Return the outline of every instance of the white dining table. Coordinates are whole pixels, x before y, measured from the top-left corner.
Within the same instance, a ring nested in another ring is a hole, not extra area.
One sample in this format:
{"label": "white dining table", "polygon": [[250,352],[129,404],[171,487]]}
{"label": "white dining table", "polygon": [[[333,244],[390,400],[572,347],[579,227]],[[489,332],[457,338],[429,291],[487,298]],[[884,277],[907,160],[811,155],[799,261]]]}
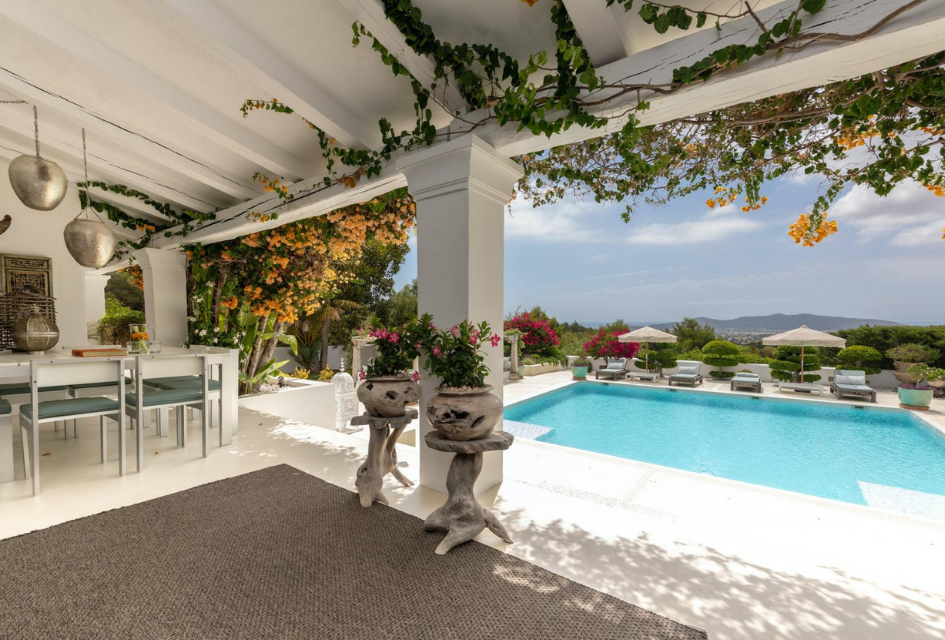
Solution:
{"label": "white dining table", "polygon": [[[221,372],[221,390],[222,396],[220,422],[221,434],[221,445],[231,445],[233,435],[238,432],[238,375],[239,369],[238,350],[213,347],[194,346],[189,348],[177,347],[162,347],[160,354],[151,354],[156,357],[188,355],[197,352],[207,355],[208,364],[214,368],[219,364]],[[88,360],[88,358],[78,358],[70,353],[73,347],[63,347],[40,353],[0,352],[0,382],[12,379],[29,380],[30,362],[55,359],[75,359]],[[0,433],[0,466],[4,466],[3,460],[12,460],[12,445],[12,441]],[[136,354],[128,354],[125,358],[125,371],[132,371],[136,370]],[[78,348],[94,348],[94,346],[86,345]]]}

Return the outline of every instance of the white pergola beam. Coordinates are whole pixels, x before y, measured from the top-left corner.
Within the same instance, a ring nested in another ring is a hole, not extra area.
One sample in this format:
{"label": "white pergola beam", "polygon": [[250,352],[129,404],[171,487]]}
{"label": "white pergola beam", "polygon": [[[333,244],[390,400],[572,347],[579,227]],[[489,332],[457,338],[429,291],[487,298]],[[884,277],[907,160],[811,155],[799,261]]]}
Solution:
{"label": "white pergola beam", "polygon": [[[185,243],[195,243],[210,244],[232,239],[255,232],[275,228],[297,220],[324,214],[339,208],[367,201],[396,189],[406,186],[406,177],[389,165],[380,175],[372,178],[362,178],[354,188],[347,188],[341,184],[334,184],[300,196],[292,201],[284,201],[275,196],[266,196],[217,212],[215,220],[190,233],[185,237],[156,237],[152,244],[156,247],[165,249],[176,248]],[[272,216],[276,212],[279,217],[263,222],[254,220],[252,214]],[[296,187],[295,194],[301,190]]]}
{"label": "white pergola beam", "polygon": [[[170,115],[182,126],[268,170],[278,171],[281,175],[297,177],[306,165],[300,160],[201,102],[154,73],[133,62],[118,52],[33,3],[14,0],[0,0],[0,15],[18,24],[77,58],[134,87],[160,104],[164,113]],[[254,197],[261,190],[245,178],[231,175],[185,154],[172,151],[145,138],[128,133],[129,127],[103,127],[99,121],[95,126],[127,143],[132,142],[139,151],[160,157],[163,163],[186,175],[231,196],[242,199]],[[67,104],[60,100],[61,108]]]}
{"label": "white pergola beam", "polygon": [[599,67],[610,62],[624,58],[631,53],[625,42],[625,34],[628,30],[628,14],[618,5],[608,8],[603,5],[603,0],[599,2],[589,2],[585,0],[563,0],[570,18],[595,66]]}
{"label": "white pergola beam", "polygon": [[[101,156],[91,151],[87,153],[88,165],[133,184],[139,185],[154,197],[159,197],[197,211],[206,212],[214,209],[215,205],[199,198],[183,192],[143,173],[126,167],[113,160]],[[77,131],[75,141],[63,139],[57,132],[50,131],[46,128],[41,138],[41,146],[50,148],[82,162],[82,145]],[[32,123],[28,125],[18,122],[4,121],[1,127],[30,138],[34,137]],[[76,176],[77,180],[83,180],[82,176]]]}
{"label": "white pergola beam", "polygon": [[[435,77],[435,64],[430,58],[418,55],[407,45],[406,40],[395,25],[386,18],[384,8],[380,0],[338,0],[376,39],[388,49],[424,87],[431,88]],[[444,90],[442,81],[435,95],[436,100],[444,106],[451,115],[461,114],[466,111],[466,104],[452,81]]]}
{"label": "white pergola beam", "polygon": [[302,116],[335,138],[344,146],[358,148],[373,148],[381,144],[381,136],[376,124],[363,121],[347,106],[339,102],[259,40],[255,35],[249,33],[207,0],[140,0],[161,12],[179,29],[188,34],[221,61],[270,94],[259,98],[276,98]]}
{"label": "white pergola beam", "polygon": [[[654,124],[693,114],[857,76],[940,51],[945,40],[945,2],[928,2],[892,21],[876,35],[858,42],[818,44],[796,53],[761,58],[666,97],[648,96],[652,108],[641,115],[645,124]],[[638,53],[604,67],[599,71],[610,79],[626,78],[655,82],[666,81],[674,68],[697,60],[721,46],[750,41],[757,25],[748,18],[726,24],[720,37],[711,30],[697,32],[661,46]],[[321,214],[405,185],[404,178],[389,166],[380,178],[363,181],[353,190],[344,190],[338,185],[310,194],[297,202],[281,206],[290,208],[292,217],[281,217],[270,226],[278,226],[287,221]],[[625,120],[614,116],[607,127],[593,130],[575,127],[551,138],[534,136],[527,131],[518,132],[516,123],[501,128],[490,123],[476,130],[474,134],[509,156],[602,136],[619,129]],[[893,10],[906,4],[909,0],[849,0],[843,3],[835,3],[816,16],[807,16],[806,30],[858,33],[870,27]],[[277,210],[281,203],[271,197],[219,212],[218,218],[227,218],[226,233],[214,232],[213,226],[191,235],[196,241],[215,242],[240,236],[267,227],[245,220],[245,213],[254,210],[260,212]],[[797,0],[789,0],[761,12],[762,19],[795,7]],[[158,239],[158,246],[178,246],[180,239]],[[454,124],[452,130],[454,138],[467,127]],[[316,176],[308,184],[321,180]],[[625,111],[625,106],[611,111]]]}
{"label": "white pergola beam", "polygon": [[[786,52],[779,57],[769,55],[715,75],[708,83],[696,83],[670,95],[642,93],[642,98],[650,103],[650,109],[636,114],[643,124],[656,124],[691,115],[858,76],[941,51],[945,40],[945,2],[929,1],[895,18],[876,35],[854,42],[825,42],[814,44],[798,52]],[[757,23],[747,17],[724,24],[720,34],[714,29],[702,30],[598,68],[605,80],[659,84],[671,82],[673,69],[692,64],[719,48],[732,44],[754,43],[759,35]],[[502,127],[490,122],[476,130],[476,134],[506,154],[513,156],[602,136],[619,130],[626,121],[626,112],[636,101],[635,95],[632,100],[611,105],[601,114],[610,118],[607,127],[593,130],[575,126],[551,138],[535,136],[526,130],[518,131],[516,122]],[[893,11],[907,4],[910,0],[847,0],[828,3],[820,14],[802,14],[803,31],[855,34],[866,30]],[[785,15],[797,6],[796,0],[788,0],[758,12],[759,17],[766,22],[778,14]],[[452,125],[453,136],[470,126],[458,121]],[[480,111],[463,116],[465,120],[474,121],[486,113]]]}

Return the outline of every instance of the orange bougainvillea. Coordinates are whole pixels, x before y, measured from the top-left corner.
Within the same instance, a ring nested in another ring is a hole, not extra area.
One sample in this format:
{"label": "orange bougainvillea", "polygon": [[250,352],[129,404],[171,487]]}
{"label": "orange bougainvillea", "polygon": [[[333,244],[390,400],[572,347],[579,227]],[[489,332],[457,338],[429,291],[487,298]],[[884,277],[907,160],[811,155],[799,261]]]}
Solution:
{"label": "orange bougainvillea", "polygon": [[144,286],[143,273],[140,266],[136,265],[132,265],[120,271],[129,275],[129,283],[143,290]]}
{"label": "orange bougainvillea", "polygon": [[[245,302],[257,317],[274,314],[279,322],[293,322],[301,316],[314,313],[350,276],[352,266],[359,260],[365,243],[369,238],[388,245],[406,243],[415,223],[415,204],[403,189],[370,201],[336,210],[324,215],[293,222],[277,228],[260,231],[229,242],[190,248],[191,263],[204,281],[214,287],[224,287],[219,306],[232,310]],[[222,282],[214,275],[223,270]]]}
{"label": "orange bougainvillea", "polygon": [[806,247],[812,247],[819,243],[827,237],[837,232],[838,229],[836,221],[826,219],[825,214],[819,218],[815,218],[810,214],[801,214],[795,223],[790,226],[789,231],[789,236],[794,239],[795,244],[802,244]]}
{"label": "orange bougainvillea", "polygon": [[[730,190],[728,187],[720,186],[715,187],[715,195],[706,201],[706,205],[711,209],[727,206],[735,203],[739,194],[736,190]],[[741,212],[747,212],[759,210],[763,206],[767,204],[768,198],[763,196],[753,202],[747,195],[744,199],[745,203],[741,208]]]}

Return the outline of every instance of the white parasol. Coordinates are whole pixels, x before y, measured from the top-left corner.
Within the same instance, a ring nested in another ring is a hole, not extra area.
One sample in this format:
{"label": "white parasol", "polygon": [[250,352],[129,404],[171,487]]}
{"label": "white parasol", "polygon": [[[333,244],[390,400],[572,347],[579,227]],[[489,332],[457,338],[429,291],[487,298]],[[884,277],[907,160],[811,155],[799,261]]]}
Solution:
{"label": "white parasol", "polygon": [[826,333],[811,329],[805,325],[795,329],[763,338],[762,343],[769,346],[801,346],[801,355],[800,382],[804,381],[804,348],[809,346],[818,347],[845,347],[845,339]]}
{"label": "white parasol", "polygon": [[647,326],[641,328],[621,335],[617,338],[621,342],[643,342],[646,348],[645,363],[646,370],[649,370],[648,365],[648,343],[675,343],[678,336]]}

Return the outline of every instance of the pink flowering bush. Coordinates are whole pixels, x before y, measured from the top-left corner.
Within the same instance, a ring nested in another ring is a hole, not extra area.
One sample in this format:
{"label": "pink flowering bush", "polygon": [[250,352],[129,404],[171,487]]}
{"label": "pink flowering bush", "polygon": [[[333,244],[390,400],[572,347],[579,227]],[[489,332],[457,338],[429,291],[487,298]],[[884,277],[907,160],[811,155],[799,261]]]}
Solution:
{"label": "pink flowering bush", "polygon": [[504,326],[505,331],[516,330],[521,334],[520,342],[522,346],[522,353],[554,357],[560,356],[557,348],[560,344],[560,340],[547,320],[532,318],[530,314],[526,312],[505,321]]}
{"label": "pink flowering bush", "polygon": [[618,330],[610,332],[601,329],[592,339],[584,344],[584,350],[591,358],[634,358],[640,349],[640,343],[632,342],[621,342],[617,339],[622,332]]}
{"label": "pink flowering bush", "polygon": [[[401,377],[407,374],[412,368],[414,359],[418,357],[421,349],[420,336],[417,320],[394,330],[382,328],[375,328],[369,331],[367,335],[375,340],[373,344],[375,355],[366,372],[359,373],[360,378],[395,377]],[[413,377],[416,381],[419,377],[418,372],[413,372]]]}
{"label": "pink flowering bush", "polygon": [[484,356],[481,351],[488,344],[493,348],[501,346],[502,338],[493,332],[487,322],[482,322],[477,325],[465,321],[446,330],[438,330],[432,322],[432,316],[425,314],[418,320],[418,331],[423,350],[427,355],[425,367],[431,374],[441,379],[440,387],[485,387],[485,378],[490,369],[483,364]]}

